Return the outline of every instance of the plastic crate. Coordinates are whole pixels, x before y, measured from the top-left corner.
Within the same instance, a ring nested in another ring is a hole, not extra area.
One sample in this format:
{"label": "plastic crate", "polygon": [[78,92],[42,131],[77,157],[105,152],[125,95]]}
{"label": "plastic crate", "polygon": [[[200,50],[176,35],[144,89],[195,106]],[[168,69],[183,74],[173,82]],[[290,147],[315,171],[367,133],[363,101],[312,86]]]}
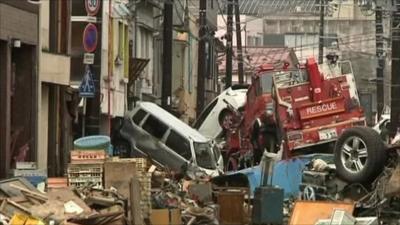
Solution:
{"label": "plastic crate", "polygon": [[74,150],[70,152],[71,163],[74,164],[87,164],[100,163],[104,163],[104,161],[106,158],[106,154],[105,150]]}
{"label": "plastic crate", "polygon": [[67,170],[68,174],[73,173],[83,174],[88,173],[103,173],[103,164],[69,164]]}
{"label": "plastic crate", "polygon": [[102,177],[78,177],[74,178],[68,178],[68,181],[71,183],[102,183]]}
{"label": "plastic crate", "polygon": [[116,157],[112,158],[112,161],[129,162],[134,162],[136,165],[136,171],[139,172],[147,172],[148,169],[150,164],[149,160],[145,158],[123,158]]}
{"label": "plastic crate", "polygon": [[18,176],[25,177],[34,176],[43,177],[47,177],[47,169],[14,169],[13,172],[13,176],[18,177]]}
{"label": "plastic crate", "polygon": [[81,177],[77,178],[68,178],[68,186],[79,187],[85,186],[85,185],[89,184],[93,184],[97,186],[103,187],[103,181],[102,177]]}

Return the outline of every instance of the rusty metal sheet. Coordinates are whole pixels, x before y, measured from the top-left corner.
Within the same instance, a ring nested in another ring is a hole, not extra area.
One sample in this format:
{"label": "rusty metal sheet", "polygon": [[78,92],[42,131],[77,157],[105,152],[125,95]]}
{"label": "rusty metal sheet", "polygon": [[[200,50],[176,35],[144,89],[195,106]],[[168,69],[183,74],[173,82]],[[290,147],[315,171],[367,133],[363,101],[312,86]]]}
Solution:
{"label": "rusty metal sheet", "polygon": [[340,202],[316,201],[297,201],[295,203],[293,211],[291,216],[289,225],[310,225],[315,224],[318,220],[323,219],[327,219],[331,218],[332,214],[335,209],[341,209],[347,212],[352,215],[354,208],[354,203]]}

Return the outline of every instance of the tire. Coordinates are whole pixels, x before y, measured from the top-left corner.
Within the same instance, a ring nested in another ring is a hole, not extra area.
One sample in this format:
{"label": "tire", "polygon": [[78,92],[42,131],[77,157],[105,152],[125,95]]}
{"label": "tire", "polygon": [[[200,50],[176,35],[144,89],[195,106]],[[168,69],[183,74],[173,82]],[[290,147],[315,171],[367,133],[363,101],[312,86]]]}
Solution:
{"label": "tire", "polygon": [[229,129],[230,123],[232,123],[232,118],[234,117],[234,113],[230,110],[228,109],[224,109],[220,114],[218,117],[218,120],[219,124],[223,130],[225,130]]}
{"label": "tire", "polygon": [[335,162],[337,175],[344,180],[351,183],[366,183],[375,179],[383,170],[386,160],[387,154],[386,156],[385,146],[377,132],[370,128],[366,127],[355,127],[345,130],[337,141],[334,150],[334,160]]}

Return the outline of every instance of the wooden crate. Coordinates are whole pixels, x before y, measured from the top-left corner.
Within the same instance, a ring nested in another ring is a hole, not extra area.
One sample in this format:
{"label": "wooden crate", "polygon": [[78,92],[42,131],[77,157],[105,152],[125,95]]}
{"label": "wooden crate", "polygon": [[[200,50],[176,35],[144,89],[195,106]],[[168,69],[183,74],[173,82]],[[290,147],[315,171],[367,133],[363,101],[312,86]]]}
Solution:
{"label": "wooden crate", "polygon": [[144,158],[124,158],[114,157],[109,161],[116,162],[134,162],[136,165],[136,170],[142,172],[147,172],[147,171],[151,164],[148,159]]}
{"label": "wooden crate", "polygon": [[130,193],[129,186],[131,178],[135,177],[136,175],[136,166],[135,162],[131,162],[125,161],[127,162],[117,161],[106,161],[104,165],[104,176],[105,188],[110,189],[108,188],[113,187],[117,189],[119,193],[128,198],[129,200]]}
{"label": "wooden crate", "polygon": [[220,216],[219,221],[223,224],[230,225],[242,224],[245,220],[245,213],[243,209],[245,193],[237,191],[233,192],[227,191],[222,191],[218,193],[218,204],[220,207]]}

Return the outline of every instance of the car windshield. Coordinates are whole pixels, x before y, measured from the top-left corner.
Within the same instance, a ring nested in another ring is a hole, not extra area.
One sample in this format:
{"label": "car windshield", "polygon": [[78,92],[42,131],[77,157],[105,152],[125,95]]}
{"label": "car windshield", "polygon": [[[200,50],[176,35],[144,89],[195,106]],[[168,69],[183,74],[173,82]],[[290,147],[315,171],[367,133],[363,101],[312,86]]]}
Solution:
{"label": "car windshield", "polygon": [[212,152],[210,151],[210,147],[211,147],[210,143],[198,143],[194,142],[194,146],[196,157],[196,159],[198,166],[207,169],[215,169],[216,167],[216,165],[214,157],[212,156]]}

